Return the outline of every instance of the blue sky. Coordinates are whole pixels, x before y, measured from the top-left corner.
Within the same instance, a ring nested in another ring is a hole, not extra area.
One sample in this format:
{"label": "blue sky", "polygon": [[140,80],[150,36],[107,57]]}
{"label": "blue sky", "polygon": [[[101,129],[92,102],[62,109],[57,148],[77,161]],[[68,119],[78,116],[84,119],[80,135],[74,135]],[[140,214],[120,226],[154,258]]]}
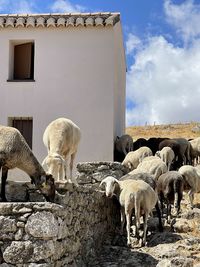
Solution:
{"label": "blue sky", "polygon": [[0,0],[0,13],[31,13],[76,12],[120,12],[123,30],[127,64],[126,105],[126,125],[162,124],[182,122],[200,121],[199,107],[200,99],[200,29],[199,25],[200,17],[200,1],[194,0],[42,0]]}

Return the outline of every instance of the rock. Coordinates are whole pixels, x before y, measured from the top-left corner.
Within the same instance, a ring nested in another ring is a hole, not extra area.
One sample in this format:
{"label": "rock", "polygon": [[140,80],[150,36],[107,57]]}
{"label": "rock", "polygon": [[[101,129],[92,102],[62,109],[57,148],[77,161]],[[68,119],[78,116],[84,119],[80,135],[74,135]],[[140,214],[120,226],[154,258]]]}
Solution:
{"label": "rock", "polygon": [[32,241],[13,241],[5,250],[3,253],[3,257],[7,264],[8,263],[14,264],[19,263],[27,263],[30,261],[30,257],[33,253],[33,246],[31,242]]}
{"label": "rock", "polygon": [[16,232],[17,228],[17,225],[15,220],[10,218],[11,217],[8,217],[0,216],[0,238],[1,236],[1,235],[12,232]]}
{"label": "rock", "polygon": [[31,215],[28,219],[25,227],[25,231],[32,236],[36,238],[48,239],[52,238],[57,237],[58,233],[58,222],[57,220],[52,213],[44,211],[40,212],[36,212],[36,213]]}
{"label": "rock", "polygon": [[179,219],[181,220],[177,220],[173,225],[173,227],[175,232],[183,233],[187,233],[189,232],[193,230],[191,229],[193,229],[191,224],[190,221],[189,221],[186,219]]}

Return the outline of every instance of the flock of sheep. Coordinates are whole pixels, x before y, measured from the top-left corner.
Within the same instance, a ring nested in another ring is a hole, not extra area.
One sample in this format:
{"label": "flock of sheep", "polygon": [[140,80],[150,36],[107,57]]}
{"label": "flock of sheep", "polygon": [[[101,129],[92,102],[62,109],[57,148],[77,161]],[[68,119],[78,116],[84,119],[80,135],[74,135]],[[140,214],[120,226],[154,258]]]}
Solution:
{"label": "flock of sheep", "polygon": [[[188,192],[191,208],[193,208],[194,193],[200,192],[200,168],[198,165],[198,158],[200,155],[200,137],[193,140],[189,140],[182,138],[168,139],[170,138],[149,138],[148,140],[141,138],[133,142],[132,136],[124,135],[120,137],[117,137],[115,143],[114,160],[120,162],[128,168],[128,173],[119,179],[109,176],[102,180],[100,186],[105,188],[106,197],[111,197],[116,194],[121,206],[121,234],[123,231],[124,223],[126,218],[127,244],[130,245],[130,229],[133,210],[135,217],[135,236],[139,239],[140,218],[143,216],[143,230],[142,245],[146,245],[147,224],[147,220],[153,209],[156,208],[159,221],[159,230],[163,231],[162,218],[165,212],[168,224],[171,217],[171,205],[173,205],[176,217],[180,212],[180,206],[184,191]],[[164,207],[164,202],[166,205],[166,210]]]}
{"label": "flock of sheep", "polygon": [[[128,169],[128,173],[119,179],[111,176],[104,178],[100,184],[100,187],[105,187],[105,192],[107,197],[117,196],[121,207],[121,234],[123,231],[124,225],[126,220],[127,240],[127,244],[130,245],[130,233],[133,211],[135,216],[135,235],[139,239],[140,218],[143,216],[143,232],[142,245],[146,245],[147,225],[148,218],[152,213],[152,209],[156,208],[157,214],[159,221],[159,230],[163,232],[162,218],[165,211],[164,206],[164,201],[166,204],[166,214],[167,222],[169,222],[171,215],[171,205],[172,203],[177,215],[180,211],[180,206],[184,191],[188,191],[191,208],[193,208],[194,193],[200,192],[200,167],[198,167],[198,158],[200,155],[200,137],[190,141],[183,138],[170,139],[168,138],[149,138],[148,140],[141,138],[133,142],[132,136],[124,135],[115,139],[114,154],[114,161],[118,161]],[[38,161],[22,135],[16,128],[0,125],[0,159],[1,181],[1,201],[6,201],[6,194],[5,189],[8,171],[9,169],[18,168],[22,170],[28,174],[35,185],[45,197],[47,201],[53,201],[55,196],[55,186],[54,181],[66,181],[78,184],[73,176],[72,171],[75,157],[77,152],[81,137],[80,128],[70,120],[65,118],[58,118],[50,123],[45,130],[43,136],[43,141],[48,153],[42,164]]]}
{"label": "flock of sheep", "polygon": [[[6,194],[5,189],[8,172],[9,169],[18,168],[27,173],[31,179],[31,182],[39,189],[46,199],[48,201],[53,201],[55,196],[55,185],[54,180],[67,180],[76,183],[76,182],[72,177],[72,172],[74,160],[77,151],[81,136],[80,130],[78,126],[70,120],[65,118],[58,118],[50,123],[47,127],[44,133],[43,138],[44,145],[46,146],[48,154],[41,165],[38,160],[37,160],[21,133],[16,128],[0,125],[0,159],[1,181],[1,193],[0,191],[1,201],[6,201]],[[69,166],[70,173],[68,176],[68,164]]]}

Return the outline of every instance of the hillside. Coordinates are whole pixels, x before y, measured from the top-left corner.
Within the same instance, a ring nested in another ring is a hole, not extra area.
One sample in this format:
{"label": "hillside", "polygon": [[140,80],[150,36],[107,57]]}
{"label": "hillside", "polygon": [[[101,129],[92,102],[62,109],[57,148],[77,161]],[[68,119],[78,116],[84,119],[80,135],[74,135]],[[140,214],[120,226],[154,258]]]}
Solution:
{"label": "hillside", "polygon": [[200,123],[198,122],[191,122],[189,123],[169,124],[148,126],[150,125],[142,126],[137,126],[127,127],[126,129],[126,133],[132,136],[134,140],[138,139],[139,138],[145,138],[147,139],[151,137],[170,137],[168,138],[182,137],[187,139],[191,138],[195,138],[200,136]]}

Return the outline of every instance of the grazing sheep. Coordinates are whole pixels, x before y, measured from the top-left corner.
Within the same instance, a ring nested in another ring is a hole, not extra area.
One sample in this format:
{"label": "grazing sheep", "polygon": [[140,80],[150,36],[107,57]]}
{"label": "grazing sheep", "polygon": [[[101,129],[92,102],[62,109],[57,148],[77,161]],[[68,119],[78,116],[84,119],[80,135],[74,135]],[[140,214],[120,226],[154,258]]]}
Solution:
{"label": "grazing sheep", "polygon": [[155,206],[157,201],[157,195],[150,185],[145,182],[141,180],[129,180],[119,181],[112,176],[108,176],[101,182],[100,186],[105,185],[105,191],[107,197],[111,197],[115,194],[119,195],[119,200],[121,207],[121,234],[123,231],[125,220],[125,216],[126,218],[127,240],[127,245],[131,245],[130,236],[130,225],[133,208],[135,211],[135,217],[136,235],[139,239],[140,218],[142,214],[144,221],[143,230],[143,234],[142,245],[146,245],[147,221],[148,217],[150,213]]}
{"label": "grazing sheep", "polygon": [[177,141],[180,145],[180,151],[183,158],[183,162],[184,166],[186,164],[191,164],[190,152],[191,146],[190,142],[187,139],[183,138],[174,138],[171,140],[173,140]]}
{"label": "grazing sheep", "polygon": [[114,144],[114,161],[122,162],[127,154],[129,152],[133,150],[133,140],[131,136],[127,134],[125,134],[121,136],[122,137],[117,136],[115,141]]}
{"label": "grazing sheep", "polygon": [[194,193],[199,193],[200,191],[200,168],[198,167],[194,167],[190,165],[183,165],[178,171],[182,176],[184,180],[184,190],[187,191],[189,190],[188,194],[190,202],[190,205],[192,209],[193,207]]}
{"label": "grazing sheep", "polygon": [[193,139],[189,141],[191,145],[191,156],[193,165],[197,164],[196,165],[199,163],[200,151],[200,137]]}
{"label": "grazing sheep", "polygon": [[151,156],[143,159],[143,161],[139,164],[137,168],[130,173],[138,173],[143,172],[151,174],[154,178],[156,181],[160,175],[166,172],[167,172],[167,167],[165,163],[158,157],[156,156]]}
{"label": "grazing sheep", "polygon": [[146,143],[147,145],[147,140],[144,138],[138,138],[137,140],[133,142],[133,149],[134,151],[141,147],[146,146],[147,146]]}
{"label": "grazing sheep", "polygon": [[173,165],[173,169],[177,169],[181,166],[183,165],[184,157],[184,155],[182,151],[181,146],[176,140],[168,139],[161,141],[159,145],[159,150],[161,150],[165,147],[169,147],[174,151],[175,157],[174,163]]}
{"label": "grazing sheep", "polygon": [[159,144],[163,141],[168,139],[168,138],[152,137],[148,139],[147,142],[146,146],[150,148],[152,151],[153,155],[155,155],[156,151],[160,150],[159,149]]}
{"label": "grazing sheep", "polygon": [[175,171],[168,171],[160,176],[157,181],[157,190],[161,205],[162,213],[163,214],[164,207],[163,205],[163,201],[166,201],[167,205],[167,221],[169,224],[169,220],[171,216],[171,204],[174,204],[174,208],[176,209],[176,215],[179,213],[180,209],[180,203],[182,199],[183,193],[184,183],[182,175],[179,172]]}
{"label": "grazing sheep", "polygon": [[130,170],[136,169],[139,164],[143,159],[143,158],[147,157],[152,156],[152,152],[149,148],[144,146],[134,151],[129,152],[126,156],[122,163],[122,165],[126,167]]}
{"label": "grazing sheep", "polygon": [[[129,173],[123,176],[119,179],[119,181],[130,180],[142,180],[147,183],[157,192],[157,189],[156,182],[153,176],[147,173],[135,173],[129,172]],[[162,232],[163,230],[163,226],[161,218],[161,214],[158,202],[158,200],[155,206],[159,222],[159,231]]]}
{"label": "grazing sheep", "polygon": [[[77,183],[75,179],[72,178],[72,173],[75,156],[77,152],[81,136],[80,128],[74,123],[70,120],[65,118],[58,118],[50,123],[45,130],[43,136],[43,140],[44,144],[47,148],[48,154],[44,160],[42,164],[43,166],[47,166],[48,172],[54,176],[58,181],[68,179],[69,183],[73,180],[74,183]],[[69,179],[67,173],[68,161],[70,161],[70,174]]]}
{"label": "grazing sheep", "polygon": [[170,168],[173,161],[175,157],[174,151],[169,147],[163,147],[161,151],[157,151],[156,154],[156,155],[160,157],[167,166],[168,171],[170,171]]}
{"label": "grazing sheep", "polygon": [[35,185],[42,193],[48,201],[53,201],[55,194],[55,189],[54,180],[51,175],[46,174],[44,170],[37,160],[33,153],[29,147],[21,133],[15,128],[3,126],[1,124],[0,129],[0,171],[2,168],[1,185],[1,201],[7,201],[5,193],[5,188],[7,177],[8,171],[9,169],[18,168],[25,172],[30,176],[31,180]]}

